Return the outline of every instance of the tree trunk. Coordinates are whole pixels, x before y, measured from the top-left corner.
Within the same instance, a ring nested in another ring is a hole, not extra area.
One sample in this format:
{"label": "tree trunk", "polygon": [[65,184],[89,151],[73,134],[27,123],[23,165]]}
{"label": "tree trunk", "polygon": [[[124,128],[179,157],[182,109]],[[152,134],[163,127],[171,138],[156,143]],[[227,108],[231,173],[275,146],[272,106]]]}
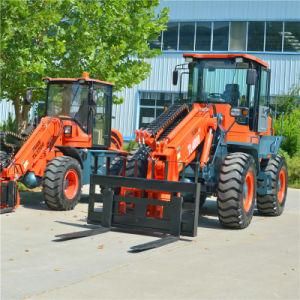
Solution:
{"label": "tree trunk", "polygon": [[20,121],[20,102],[19,97],[13,101],[13,103],[15,111],[15,128],[16,132],[18,132]]}
{"label": "tree trunk", "polygon": [[16,132],[20,133],[24,131],[27,126],[28,122],[28,113],[30,109],[30,105],[27,105],[21,104],[21,97],[17,97],[13,103],[15,111],[15,118],[16,124],[15,128]]}

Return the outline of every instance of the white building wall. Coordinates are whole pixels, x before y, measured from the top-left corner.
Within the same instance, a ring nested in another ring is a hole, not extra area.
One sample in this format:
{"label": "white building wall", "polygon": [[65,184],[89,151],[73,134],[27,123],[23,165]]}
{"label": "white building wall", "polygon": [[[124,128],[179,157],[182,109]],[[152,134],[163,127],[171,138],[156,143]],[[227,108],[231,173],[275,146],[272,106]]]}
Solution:
{"label": "white building wall", "polygon": [[10,113],[13,120],[15,116],[14,107],[12,101],[0,100],[0,124],[8,120],[9,116]]}

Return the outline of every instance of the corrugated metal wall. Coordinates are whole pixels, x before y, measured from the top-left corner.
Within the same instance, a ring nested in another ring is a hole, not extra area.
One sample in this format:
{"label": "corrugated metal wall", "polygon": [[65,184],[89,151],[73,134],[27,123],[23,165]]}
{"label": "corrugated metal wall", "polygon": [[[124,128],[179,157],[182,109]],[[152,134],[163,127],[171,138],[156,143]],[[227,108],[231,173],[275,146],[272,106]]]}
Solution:
{"label": "corrugated metal wall", "polygon": [[219,21],[226,20],[261,20],[265,21],[272,20],[299,20],[300,4],[299,0],[295,1],[281,0],[282,1],[262,0],[258,1],[244,0],[238,0],[240,1],[232,0],[221,1],[213,0],[196,0],[192,1],[186,0],[162,0],[158,10],[162,7],[170,7],[170,18],[172,21],[199,20],[205,21],[206,20],[210,21],[219,20]]}
{"label": "corrugated metal wall", "polygon": [[13,118],[14,118],[15,114],[13,105],[11,101],[1,100],[0,101],[0,124],[1,124],[7,120],[9,116],[10,113]]}

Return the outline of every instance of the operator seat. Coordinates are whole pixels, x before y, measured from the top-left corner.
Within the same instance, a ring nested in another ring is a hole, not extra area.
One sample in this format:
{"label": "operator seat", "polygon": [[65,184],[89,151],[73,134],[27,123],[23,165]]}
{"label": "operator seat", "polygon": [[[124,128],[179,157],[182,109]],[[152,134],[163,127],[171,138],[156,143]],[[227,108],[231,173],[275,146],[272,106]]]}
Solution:
{"label": "operator seat", "polygon": [[225,89],[225,90],[222,95],[222,97],[225,101],[233,106],[233,107],[238,106],[238,101],[240,97],[239,86],[238,84],[226,84]]}

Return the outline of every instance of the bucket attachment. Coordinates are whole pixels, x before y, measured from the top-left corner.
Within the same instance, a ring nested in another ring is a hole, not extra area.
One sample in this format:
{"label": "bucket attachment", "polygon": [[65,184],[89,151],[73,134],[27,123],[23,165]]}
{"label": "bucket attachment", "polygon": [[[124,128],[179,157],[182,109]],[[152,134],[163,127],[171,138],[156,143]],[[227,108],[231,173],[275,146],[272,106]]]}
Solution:
{"label": "bucket attachment", "polygon": [[[92,175],[90,185],[90,197],[88,213],[88,223],[99,224],[107,228],[117,228],[129,230],[138,230],[150,234],[157,234],[158,233],[171,235],[178,238],[180,235],[189,236],[196,236],[198,223],[200,194],[200,183],[176,182],[172,181],[116,176]],[[144,197],[121,196],[114,192],[121,187],[124,188],[132,188],[139,189],[143,195],[152,191],[166,193],[170,194],[170,200],[156,199]],[[149,206],[158,206],[163,207],[163,214],[161,218],[156,218],[147,216],[147,210]],[[193,195],[194,201],[190,202],[185,202],[182,194],[188,193]],[[125,204],[130,208],[125,213],[119,210],[120,203]],[[103,203],[102,211],[97,210],[95,207],[96,202]],[[96,185],[101,187],[99,194],[96,192]]]}

